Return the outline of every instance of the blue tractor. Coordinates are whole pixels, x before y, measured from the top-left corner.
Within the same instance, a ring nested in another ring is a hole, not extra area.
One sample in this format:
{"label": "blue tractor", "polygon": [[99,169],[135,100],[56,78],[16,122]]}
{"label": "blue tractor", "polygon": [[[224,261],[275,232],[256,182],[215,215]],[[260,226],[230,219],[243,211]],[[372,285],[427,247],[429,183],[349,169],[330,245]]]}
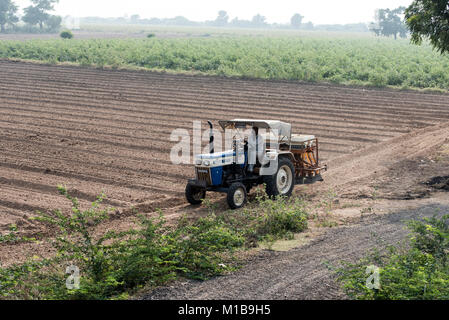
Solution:
{"label": "blue tractor", "polygon": [[[247,201],[247,195],[254,186],[265,184],[267,193],[270,197],[283,196],[288,197],[292,194],[295,184],[308,184],[323,180],[320,174],[327,170],[327,166],[320,166],[319,159],[318,139],[310,135],[291,135],[291,125],[285,122],[270,120],[256,120],[237,119],[228,121],[219,121],[221,128],[232,132],[232,148],[223,152],[214,152],[213,124],[209,122],[211,131],[210,138],[210,153],[195,155],[195,164],[196,178],[188,181],[185,192],[187,201],[193,205],[200,205],[208,192],[221,192],[227,194],[227,203],[231,209],[237,209],[243,207]],[[250,131],[251,137],[242,133]]]}

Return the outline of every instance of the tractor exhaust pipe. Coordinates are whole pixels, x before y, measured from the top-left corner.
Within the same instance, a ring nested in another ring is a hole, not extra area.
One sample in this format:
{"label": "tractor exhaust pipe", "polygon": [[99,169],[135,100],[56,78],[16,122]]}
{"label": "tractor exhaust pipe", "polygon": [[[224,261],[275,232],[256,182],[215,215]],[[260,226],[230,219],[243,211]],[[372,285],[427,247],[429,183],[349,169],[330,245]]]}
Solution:
{"label": "tractor exhaust pipe", "polygon": [[214,140],[213,125],[211,121],[208,121],[208,123],[210,127],[210,139],[209,144],[210,150],[210,154],[213,154],[214,152]]}

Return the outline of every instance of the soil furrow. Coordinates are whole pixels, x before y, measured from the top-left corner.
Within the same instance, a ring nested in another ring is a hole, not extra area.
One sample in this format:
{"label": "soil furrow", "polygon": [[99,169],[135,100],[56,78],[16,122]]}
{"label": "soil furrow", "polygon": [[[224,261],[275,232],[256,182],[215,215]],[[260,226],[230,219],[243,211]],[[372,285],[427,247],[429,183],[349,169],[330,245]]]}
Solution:
{"label": "soil furrow", "polygon": [[[169,151],[176,142],[170,142],[170,132],[174,129],[185,129],[191,134],[193,120],[203,121],[245,117],[284,120],[292,123],[294,133],[315,134],[321,141],[321,157],[337,168],[349,157],[360,154],[374,145],[381,153],[383,144],[449,120],[449,95],[408,91],[304,83],[292,81],[273,81],[137,71],[107,70],[69,66],[44,65],[0,60],[0,188],[1,232],[7,231],[7,225],[15,221],[32,228],[34,223],[27,219],[38,210],[66,208],[56,191],[56,185],[62,183],[86,205],[103,190],[109,195],[107,204],[118,208],[125,216],[135,214],[130,205],[146,214],[162,207],[172,210],[180,206],[182,212],[194,213],[194,209],[184,204],[184,191],[186,180],[194,175],[193,166],[171,164]],[[328,178],[330,184],[343,179],[335,170]],[[423,142],[413,141],[410,146],[424,148]],[[212,202],[221,199],[221,195],[211,195]]]}

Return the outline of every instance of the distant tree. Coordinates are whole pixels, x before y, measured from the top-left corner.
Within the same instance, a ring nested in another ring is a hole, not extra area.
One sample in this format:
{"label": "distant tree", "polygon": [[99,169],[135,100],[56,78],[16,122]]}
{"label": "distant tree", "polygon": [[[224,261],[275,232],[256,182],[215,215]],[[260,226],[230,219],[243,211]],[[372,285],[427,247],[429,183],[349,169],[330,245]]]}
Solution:
{"label": "distant tree", "polygon": [[441,53],[449,52],[449,1],[445,0],[414,0],[412,4],[406,9],[405,14],[406,22],[411,32],[411,39],[413,43],[418,44],[422,43],[423,38],[428,38],[434,48],[435,48]]}
{"label": "distant tree", "polygon": [[49,30],[52,31],[58,31],[61,27],[62,19],[60,16],[52,15],[47,19],[46,25],[47,24]]}
{"label": "distant tree", "polygon": [[222,10],[218,12],[218,15],[215,21],[214,20],[214,25],[219,26],[225,26],[227,25],[229,21],[229,17],[226,11]]}
{"label": "distant tree", "polygon": [[132,23],[136,23],[140,22],[140,15],[136,14],[132,15],[131,14],[130,20]]}
{"label": "distant tree", "polygon": [[313,30],[314,28],[314,27],[313,23],[309,21],[310,22],[305,23],[303,27],[305,30]]}
{"label": "distant tree", "polygon": [[23,16],[22,20],[28,24],[33,26],[37,24],[39,24],[42,30],[43,28],[43,23],[48,19],[48,15],[41,12],[37,7],[30,6],[24,9],[24,11],[25,15]]}
{"label": "distant tree", "polygon": [[345,25],[339,24],[319,25],[314,26],[314,30],[332,32],[366,32],[370,31],[370,30],[365,23],[357,23],[353,24],[343,24]]}
{"label": "distant tree", "polygon": [[177,25],[182,25],[186,26],[190,25],[194,25],[195,23],[182,16],[176,16],[175,18],[167,19],[164,20],[164,23],[168,24]]}
{"label": "distant tree", "polygon": [[381,36],[382,34],[381,32],[382,30],[379,23],[380,18],[379,17],[379,10],[376,10],[375,17],[376,22],[373,22],[369,24],[368,29],[372,32],[377,36]]}
{"label": "distant tree", "polygon": [[24,14],[23,21],[31,25],[38,25],[42,31],[45,23],[47,23],[51,16],[48,12],[55,10],[54,9],[54,4],[59,2],[59,0],[31,0],[32,5],[24,9]]}
{"label": "distant tree", "polygon": [[148,19],[147,22],[147,23],[151,25],[155,25],[162,24],[162,23],[161,19],[155,18],[150,18],[152,19]]}
{"label": "distant tree", "polygon": [[262,27],[267,26],[266,17],[263,16],[259,14],[258,14],[252,18],[252,25],[255,27]]}
{"label": "distant tree", "polygon": [[291,23],[292,27],[298,29],[302,26],[302,22],[304,17],[298,13],[297,13],[293,15],[291,19]]}
{"label": "distant tree", "polygon": [[5,32],[6,28],[6,25],[13,25],[19,21],[18,17],[16,15],[18,8],[11,0],[0,0],[0,32]]}
{"label": "distant tree", "polygon": [[407,29],[404,21],[401,17],[405,10],[405,7],[399,7],[393,10],[389,9],[382,9],[376,10],[376,22],[370,26],[377,26],[370,29],[378,35],[382,35],[387,37],[392,36],[396,39],[398,35],[401,37],[405,38],[407,33]]}
{"label": "distant tree", "polygon": [[242,20],[237,17],[236,17],[228,24],[231,26],[241,28],[249,28],[253,27],[252,21],[248,20]]}

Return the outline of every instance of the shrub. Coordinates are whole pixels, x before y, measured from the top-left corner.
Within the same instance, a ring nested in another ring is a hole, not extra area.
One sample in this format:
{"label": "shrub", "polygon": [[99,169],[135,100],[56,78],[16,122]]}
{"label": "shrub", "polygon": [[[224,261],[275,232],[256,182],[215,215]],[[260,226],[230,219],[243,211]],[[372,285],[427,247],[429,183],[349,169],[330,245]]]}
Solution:
{"label": "shrub", "polygon": [[60,37],[64,39],[72,39],[74,36],[72,32],[68,30],[67,31],[63,31],[60,33]]}
{"label": "shrub", "polygon": [[308,217],[303,204],[299,199],[292,200],[285,198],[279,198],[274,200],[268,199],[262,200],[259,207],[263,209],[263,213],[260,218],[260,223],[258,227],[257,232],[262,235],[270,235],[279,238],[287,237],[292,238],[293,234],[301,232],[307,229],[308,223],[307,224]]}
{"label": "shrub", "polygon": [[[71,204],[72,209],[70,215],[59,210],[48,213],[41,213],[35,218],[58,232],[50,241],[57,254],[53,258],[32,257],[25,263],[0,268],[0,297],[18,299],[93,299],[126,298],[128,294],[145,285],[153,287],[181,277],[196,279],[205,279],[235,268],[226,261],[232,261],[234,250],[266,237],[275,238],[287,236],[291,233],[304,230],[307,226],[306,215],[301,203],[284,199],[273,200],[260,198],[253,208],[235,211],[218,216],[211,212],[208,216],[192,222],[182,218],[176,226],[167,226],[161,214],[158,218],[149,218],[138,216],[137,227],[122,232],[108,231],[101,231],[100,225],[109,218],[109,213],[112,209],[103,207],[102,202],[105,196],[100,194],[87,210],[82,210],[78,199],[70,195],[65,188],[60,186],[58,190]],[[66,289],[67,276],[66,266],[76,266],[81,272],[79,289]],[[10,233],[0,239],[3,242],[34,241],[17,236],[17,227],[11,226]]]}
{"label": "shrub", "polygon": [[157,36],[153,33],[149,33],[147,36],[147,38],[153,38]]}
{"label": "shrub", "polygon": [[307,229],[308,225],[308,215],[303,201],[297,198],[296,199],[280,197],[273,199],[267,197],[264,190],[256,196],[256,202],[242,209],[224,213],[220,218],[224,220],[226,224],[238,232],[244,235],[247,245],[254,245],[260,241],[281,239],[284,238],[291,239],[295,233],[301,232]]}
{"label": "shrub", "polygon": [[[361,299],[387,299],[391,300],[406,299],[418,300],[449,299],[449,268],[447,257],[449,250],[449,214],[439,219],[434,217],[423,221],[412,221],[407,224],[413,232],[413,236],[407,244],[402,246],[392,247],[385,254],[373,253],[355,264],[345,263],[343,268],[338,270],[340,280],[346,293],[352,298]],[[376,290],[368,289],[365,284],[367,276],[365,272],[367,265],[377,264],[380,268],[380,289]]]}

